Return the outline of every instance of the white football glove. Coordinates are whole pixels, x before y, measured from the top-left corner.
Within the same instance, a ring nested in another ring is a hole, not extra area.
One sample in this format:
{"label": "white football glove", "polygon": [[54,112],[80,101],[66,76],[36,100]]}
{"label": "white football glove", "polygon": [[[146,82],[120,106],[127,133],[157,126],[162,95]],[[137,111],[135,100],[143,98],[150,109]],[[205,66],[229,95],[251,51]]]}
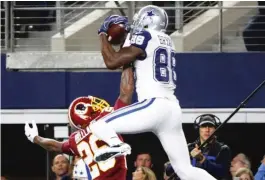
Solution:
{"label": "white football glove", "polygon": [[35,121],[33,119],[32,122],[32,128],[30,127],[28,122],[26,120],[25,124],[25,128],[24,126],[25,130],[25,135],[27,136],[28,140],[29,140],[33,143],[34,143],[34,139],[37,135],[38,137],[38,129]]}

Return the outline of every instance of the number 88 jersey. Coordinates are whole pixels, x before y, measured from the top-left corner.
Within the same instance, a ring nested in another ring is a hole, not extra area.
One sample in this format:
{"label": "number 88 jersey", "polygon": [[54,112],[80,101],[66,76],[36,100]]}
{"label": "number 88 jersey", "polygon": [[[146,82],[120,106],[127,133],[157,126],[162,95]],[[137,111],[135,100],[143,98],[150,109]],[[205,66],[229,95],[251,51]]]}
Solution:
{"label": "number 88 jersey", "polygon": [[[94,154],[98,149],[107,147],[106,143],[100,140],[90,132],[88,128],[80,130],[70,135],[69,140],[64,143],[62,149],[64,153],[70,153],[81,157],[87,166],[87,172],[82,172],[87,174],[88,180],[106,180],[104,179],[113,180],[125,180],[127,171],[126,157],[124,156],[114,158],[105,162],[100,162],[98,163],[93,160]],[[98,119],[104,116],[113,111],[113,107],[108,107],[99,115]],[[119,104],[123,104],[117,100],[115,107]],[[118,137],[122,140],[121,136]]]}
{"label": "number 88 jersey", "polygon": [[125,43],[123,47],[132,46],[142,49],[144,52],[144,56],[138,57],[134,63],[135,70],[136,84],[136,90],[138,97],[138,101],[143,101],[141,100],[157,97],[163,97],[171,99],[176,99],[174,93],[176,86],[177,75],[176,74],[176,54],[174,45],[170,37],[166,34],[162,32],[153,30],[142,30],[131,35],[129,34],[126,39]]}

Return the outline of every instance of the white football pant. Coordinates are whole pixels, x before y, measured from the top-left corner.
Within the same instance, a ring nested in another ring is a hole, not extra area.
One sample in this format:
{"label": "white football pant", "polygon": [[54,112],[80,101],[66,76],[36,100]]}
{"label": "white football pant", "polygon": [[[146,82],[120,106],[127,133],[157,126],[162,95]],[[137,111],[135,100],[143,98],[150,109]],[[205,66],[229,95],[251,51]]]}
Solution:
{"label": "white football pant", "polygon": [[93,134],[94,134],[107,143],[112,146],[111,140],[112,136],[110,128],[113,128],[117,134],[133,134],[147,132],[152,132],[156,134],[160,141],[177,175],[183,180],[214,180],[214,178],[204,170],[192,166],[190,160],[189,153],[185,136],[182,127],[181,115],[182,115],[181,109],[177,100],[170,100],[163,98],[154,98],[138,102],[117,110],[94,123],[90,125],[90,128]]}

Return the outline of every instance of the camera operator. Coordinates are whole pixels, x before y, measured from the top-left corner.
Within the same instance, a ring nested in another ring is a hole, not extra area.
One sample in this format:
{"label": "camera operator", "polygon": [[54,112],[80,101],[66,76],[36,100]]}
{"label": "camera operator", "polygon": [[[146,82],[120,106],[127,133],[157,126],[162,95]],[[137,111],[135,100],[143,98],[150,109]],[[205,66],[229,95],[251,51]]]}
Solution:
{"label": "camera operator", "polygon": [[211,136],[211,134],[215,131],[216,127],[220,125],[220,119],[216,116],[212,114],[204,114],[199,116],[195,119],[194,124],[195,128],[199,130],[199,138],[192,143],[188,144],[188,146],[191,158],[191,162],[193,166],[201,168],[205,170],[213,176],[219,180],[229,179],[229,170],[231,159],[231,155],[230,148],[225,144],[218,141],[216,136],[207,144],[199,150],[199,146],[208,139],[207,138]]}

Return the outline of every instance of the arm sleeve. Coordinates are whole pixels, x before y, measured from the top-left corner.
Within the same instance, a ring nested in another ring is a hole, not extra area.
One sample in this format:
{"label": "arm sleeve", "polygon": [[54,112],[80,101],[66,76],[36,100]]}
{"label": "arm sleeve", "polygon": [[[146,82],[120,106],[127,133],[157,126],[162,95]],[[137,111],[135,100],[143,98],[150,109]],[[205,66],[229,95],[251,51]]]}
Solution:
{"label": "arm sleeve", "polygon": [[129,104],[127,104],[123,102],[118,98],[115,103],[114,110],[116,110],[123,107],[127,106]]}
{"label": "arm sleeve", "polygon": [[62,152],[68,154],[72,154],[72,151],[70,150],[71,148],[70,149],[70,144],[69,140],[67,140],[63,142],[62,147]]}
{"label": "arm sleeve", "polygon": [[62,152],[70,155],[74,155],[76,154],[72,146],[70,145],[73,143],[71,143],[74,139],[76,133],[75,132],[71,134],[68,140],[64,141],[62,145]]}

